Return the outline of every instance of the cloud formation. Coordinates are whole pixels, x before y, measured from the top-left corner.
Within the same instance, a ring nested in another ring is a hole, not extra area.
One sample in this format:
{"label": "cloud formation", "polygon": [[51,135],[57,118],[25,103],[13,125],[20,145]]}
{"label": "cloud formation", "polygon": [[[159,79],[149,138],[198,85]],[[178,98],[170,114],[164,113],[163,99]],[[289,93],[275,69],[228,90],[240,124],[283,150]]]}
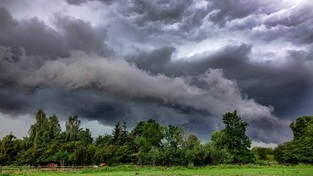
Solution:
{"label": "cloud formation", "polygon": [[[272,113],[273,109],[259,104],[252,99],[243,98],[235,82],[225,78],[221,70],[215,69],[209,69],[205,72],[196,76],[169,77],[162,74],[153,75],[145,71],[141,70],[122,59],[108,59],[95,55],[91,55],[81,52],[75,52],[68,58],[63,58],[47,61],[35,68],[30,65],[24,66],[33,58],[23,58],[19,63],[19,58],[13,64],[9,62],[4,63],[3,67],[8,68],[7,74],[15,75],[15,81],[20,87],[33,88],[49,87],[68,91],[72,91],[84,89],[94,89],[101,93],[127,101],[142,102],[148,102],[161,106],[173,108],[181,108],[186,112],[190,111],[199,112],[207,116],[221,117],[225,112],[237,110],[243,117],[249,121],[260,121],[264,120],[276,124],[278,120]],[[106,118],[112,118],[112,116],[124,116],[126,106],[120,106],[113,102],[105,104],[99,104],[103,111],[109,111],[109,115],[101,114]],[[18,98],[16,103],[10,102],[7,104],[21,104]],[[3,79],[9,76],[4,76]]]}
{"label": "cloud formation", "polygon": [[174,52],[174,49],[169,47],[160,48],[148,53],[146,52],[136,55],[130,56],[129,60],[134,63],[140,68],[151,72],[155,74],[159,73],[163,73],[169,76],[190,75],[198,75],[204,73],[208,68],[223,69],[226,77],[237,81],[237,83],[244,94],[254,98],[259,102],[265,105],[271,105],[275,108],[275,112],[279,115],[288,115],[288,110],[286,113],[286,109],[291,109],[297,104],[294,102],[298,102],[309,95],[312,87],[312,70],[305,63],[297,61],[299,57],[303,59],[308,56],[308,53],[299,53],[290,51],[290,56],[291,60],[284,64],[277,66],[270,63],[255,63],[249,58],[249,54],[251,54],[251,46],[243,45],[238,46],[229,46],[222,48],[217,52],[213,54],[209,53],[205,53],[201,55],[194,56],[185,60],[171,61],[171,58]]}
{"label": "cloud formation", "polygon": [[237,110],[249,124],[248,134],[254,140],[269,143],[280,143],[291,137],[288,125],[302,109],[306,109],[305,113],[313,113],[307,110],[312,105],[313,79],[313,61],[312,4],[308,0],[294,1],[238,1],[199,0],[185,1],[163,0],[152,1],[132,0],[57,0],[48,5],[49,10],[43,11],[43,4],[38,0],[31,1],[1,1],[0,9],[0,112],[13,117],[32,113],[39,108],[65,116],[77,114],[86,119],[98,121],[106,125],[112,125],[118,121],[128,121],[130,125],[149,118],[154,118],[165,124],[174,124],[201,135],[205,140],[210,136],[209,132],[222,128],[221,117],[225,112]]}
{"label": "cloud formation", "polygon": [[9,47],[14,50],[18,49],[21,47],[25,49],[27,54],[55,57],[62,56],[68,56],[71,50],[79,50],[101,54],[105,54],[106,48],[104,41],[106,35],[105,31],[101,31],[101,29],[93,29],[90,24],[82,20],[66,17],[57,16],[56,21],[56,30],[48,26],[37,18],[33,18],[20,21],[14,19],[7,9],[0,7],[1,19],[0,39],[0,45]]}

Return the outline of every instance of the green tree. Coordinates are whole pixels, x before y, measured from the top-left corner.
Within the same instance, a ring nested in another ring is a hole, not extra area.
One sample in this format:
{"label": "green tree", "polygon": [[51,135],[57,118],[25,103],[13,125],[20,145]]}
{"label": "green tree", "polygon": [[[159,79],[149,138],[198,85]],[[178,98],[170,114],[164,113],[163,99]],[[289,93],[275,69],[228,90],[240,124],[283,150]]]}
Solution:
{"label": "green tree", "polygon": [[147,164],[151,163],[151,161],[149,157],[149,153],[152,148],[161,148],[162,144],[162,140],[164,137],[164,132],[163,127],[154,120],[151,119],[145,122],[139,122],[136,126],[131,132],[130,135],[131,141],[134,141],[134,143],[129,145],[131,146],[134,151],[136,151],[136,155],[139,164]]}
{"label": "green tree", "polygon": [[52,115],[54,116],[49,117],[48,122],[49,126],[48,124],[49,136],[50,140],[52,141],[59,137],[59,136],[61,132],[61,127],[59,123],[58,117],[56,115]]}
{"label": "green tree", "polygon": [[292,129],[294,138],[290,141],[284,143],[275,148],[274,153],[275,158],[278,162],[283,163],[313,163],[313,116],[304,116],[296,119],[296,121],[291,123],[290,128]]}
{"label": "green tree", "polygon": [[290,124],[290,128],[292,129],[294,137],[294,140],[297,140],[302,138],[306,136],[308,136],[308,126],[312,124],[313,120],[313,116],[305,116],[297,118],[295,122],[293,122]]}
{"label": "green tree", "polygon": [[249,149],[251,146],[251,141],[245,133],[248,125],[248,123],[244,121],[238,116],[236,111],[232,112],[229,112],[223,115],[223,121],[225,125],[225,129],[219,132],[213,133],[212,138],[213,141],[215,141],[215,147],[218,149],[226,149],[229,153],[229,154],[233,156],[233,163],[249,163],[254,162],[255,159],[254,156]]}
{"label": "green tree", "polygon": [[275,159],[280,163],[298,163],[302,160],[301,157],[301,152],[297,151],[297,147],[294,141],[289,141],[282,144],[281,144],[275,148],[274,153]]}
{"label": "green tree", "polygon": [[208,164],[225,164],[232,163],[233,161],[234,156],[231,154],[227,147],[227,141],[228,143],[227,137],[225,133],[225,130],[220,130],[212,132],[211,142],[210,142],[206,145],[207,155],[207,160]]}
{"label": "green tree", "polygon": [[69,116],[68,121],[66,123],[66,128],[67,140],[70,141],[77,141],[78,139],[78,134],[81,129],[80,127],[81,123],[81,122],[78,117],[79,116]]}
{"label": "green tree", "polygon": [[64,166],[65,162],[67,162],[67,161],[69,158],[69,153],[66,151],[60,151],[62,150],[58,151],[58,152],[53,155],[55,156],[53,156],[56,161],[60,163],[61,166]]}
{"label": "green tree", "polygon": [[226,134],[225,135],[225,130],[216,130],[218,131],[213,131],[211,137],[212,144],[214,144],[217,149],[223,149],[227,148],[227,144],[228,140]]}
{"label": "green tree", "polygon": [[193,134],[189,134],[186,140],[185,140],[183,148],[184,152],[185,160],[181,163],[184,165],[189,165],[191,166],[196,164],[196,156],[199,155],[199,151],[202,151],[198,149],[200,149],[202,145],[201,145],[200,141],[197,136]]}
{"label": "green tree", "polygon": [[273,154],[273,150],[272,148],[260,147],[253,147],[251,151],[256,157],[257,159],[262,160],[269,160],[268,156]]}
{"label": "green tree", "polygon": [[20,150],[20,148],[21,140],[17,139],[14,135],[10,134],[6,136],[0,141],[0,164],[13,164],[16,159],[17,156]]}
{"label": "green tree", "polygon": [[116,124],[114,129],[112,133],[113,138],[112,139],[112,144],[117,145],[124,145],[128,144],[129,139],[128,135],[127,126],[125,122],[124,122],[122,126],[118,123]]}
{"label": "green tree", "polygon": [[205,163],[208,164],[212,165],[223,164],[228,164],[233,162],[233,155],[231,155],[229,151],[225,148],[216,147],[218,146],[213,142],[208,143],[205,147],[206,151],[206,159]]}
{"label": "green tree", "polygon": [[162,141],[162,147],[164,151],[163,150],[164,153],[163,164],[168,165],[179,165],[183,162],[184,158],[183,147],[184,143],[183,136],[183,129],[170,125],[168,126],[163,128],[164,132],[164,138]]}
{"label": "green tree", "polygon": [[133,129],[132,134],[133,137],[135,141],[140,147],[140,148],[145,150],[149,150],[153,147],[161,147],[162,143],[161,140],[163,139],[164,135],[163,127],[154,120],[151,119],[145,122],[141,122]]}
{"label": "green tree", "polygon": [[101,146],[112,144],[112,141],[113,139],[111,135],[105,134],[107,135],[99,135],[95,140],[95,145],[100,147]]}
{"label": "green tree", "polygon": [[91,131],[87,128],[85,129],[80,129],[77,135],[77,140],[84,143],[84,144],[89,145],[87,144],[92,144],[93,140],[92,136],[91,135]]}
{"label": "green tree", "polygon": [[40,148],[50,142],[49,137],[49,130],[46,129],[49,129],[49,122],[43,110],[38,110],[36,113],[36,120],[34,124],[32,125],[31,126],[29,132],[29,137],[32,142],[33,140],[33,144],[35,148]]}

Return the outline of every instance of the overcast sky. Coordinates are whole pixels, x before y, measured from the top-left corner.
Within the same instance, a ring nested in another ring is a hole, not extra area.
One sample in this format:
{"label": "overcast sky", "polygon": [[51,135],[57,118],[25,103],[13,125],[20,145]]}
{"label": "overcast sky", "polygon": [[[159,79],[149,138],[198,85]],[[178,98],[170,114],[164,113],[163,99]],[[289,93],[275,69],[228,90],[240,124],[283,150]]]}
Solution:
{"label": "overcast sky", "polygon": [[255,143],[270,144],[278,144],[292,138],[289,124],[299,116],[313,115],[313,3],[308,0],[188,0],[156,0],[150,1],[137,0],[0,0],[0,138],[11,132],[19,137],[26,136],[30,124],[34,123],[34,112],[41,108],[49,115],[56,114],[62,122],[70,115],[79,115],[83,122],[83,127],[90,128],[94,136],[111,132],[113,124],[126,121],[130,129],[140,121],[152,118],[164,125],[172,124],[183,127],[187,133],[191,132],[197,134],[205,141],[209,139],[212,131],[223,128],[222,115],[227,112],[237,110],[241,117],[250,124],[247,133]]}

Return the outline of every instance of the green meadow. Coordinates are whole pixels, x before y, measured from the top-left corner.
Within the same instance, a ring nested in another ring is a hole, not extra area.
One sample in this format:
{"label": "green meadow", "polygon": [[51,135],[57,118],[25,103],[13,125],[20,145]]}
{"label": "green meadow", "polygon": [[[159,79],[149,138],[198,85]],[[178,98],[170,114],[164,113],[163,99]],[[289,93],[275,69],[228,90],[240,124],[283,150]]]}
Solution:
{"label": "green meadow", "polygon": [[39,175],[52,176],[74,176],[78,175],[85,176],[129,176],[134,175],[159,176],[172,176],[176,175],[191,176],[195,175],[200,176],[220,176],[224,175],[235,176],[266,176],[268,175],[273,176],[279,175],[302,176],[313,176],[313,165],[302,165],[286,166],[282,165],[268,166],[246,165],[219,165],[217,166],[195,167],[188,168],[186,167],[163,167],[129,166],[117,166],[94,169],[83,169],[74,171],[72,170],[47,170],[43,171],[35,170],[28,170],[16,171],[4,173],[0,176],[35,176]]}

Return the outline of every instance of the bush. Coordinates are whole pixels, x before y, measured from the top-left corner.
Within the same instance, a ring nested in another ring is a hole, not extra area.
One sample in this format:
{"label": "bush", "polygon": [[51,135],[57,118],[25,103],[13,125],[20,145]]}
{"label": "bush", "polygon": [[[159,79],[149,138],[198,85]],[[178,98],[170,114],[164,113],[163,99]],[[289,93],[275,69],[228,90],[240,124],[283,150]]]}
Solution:
{"label": "bush", "polygon": [[257,165],[264,166],[269,164],[268,161],[264,160],[258,160],[254,163]]}
{"label": "bush", "polygon": [[10,174],[8,173],[4,173],[0,174],[0,176],[10,176]]}

